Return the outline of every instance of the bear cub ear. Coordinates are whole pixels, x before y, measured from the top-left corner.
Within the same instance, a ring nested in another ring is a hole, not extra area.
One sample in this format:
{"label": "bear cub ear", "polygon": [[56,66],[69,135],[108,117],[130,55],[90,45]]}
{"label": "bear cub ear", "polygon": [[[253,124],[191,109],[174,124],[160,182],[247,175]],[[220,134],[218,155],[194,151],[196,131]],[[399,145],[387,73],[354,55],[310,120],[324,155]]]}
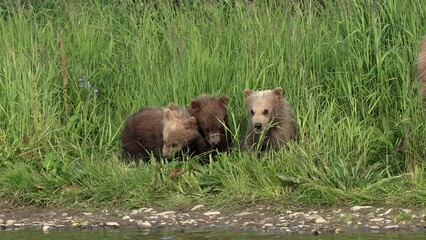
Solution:
{"label": "bear cub ear", "polygon": [[244,90],[244,94],[246,98],[250,96],[251,94],[252,96],[253,91],[247,88],[245,89]]}
{"label": "bear cub ear", "polygon": [[276,87],[278,88],[273,89],[273,93],[278,96],[281,97],[282,97],[282,88],[280,87]]}
{"label": "bear cub ear", "polygon": [[192,109],[195,109],[193,110],[198,111],[201,107],[201,102],[197,100],[192,100],[190,103]]}
{"label": "bear cub ear", "polygon": [[193,116],[192,116],[186,120],[184,124],[184,127],[187,129],[195,129],[197,126],[196,118]]}
{"label": "bear cub ear", "polygon": [[164,109],[163,110],[163,118],[166,120],[170,120],[171,118],[171,113],[172,115],[171,110],[172,109],[166,108]]}
{"label": "bear cub ear", "polygon": [[226,106],[228,103],[230,98],[227,96],[223,96],[219,98],[219,100],[222,104]]}

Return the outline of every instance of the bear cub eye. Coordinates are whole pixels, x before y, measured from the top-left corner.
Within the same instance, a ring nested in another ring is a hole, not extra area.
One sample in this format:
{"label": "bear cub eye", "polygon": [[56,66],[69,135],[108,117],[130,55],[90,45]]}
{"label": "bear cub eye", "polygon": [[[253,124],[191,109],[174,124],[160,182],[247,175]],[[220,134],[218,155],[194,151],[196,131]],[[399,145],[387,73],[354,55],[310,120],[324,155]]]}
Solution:
{"label": "bear cub eye", "polygon": [[270,112],[266,109],[265,110],[264,109],[262,113],[264,114],[262,115],[266,115]]}
{"label": "bear cub eye", "polygon": [[171,143],[171,147],[174,148],[176,148],[178,144],[176,142],[172,142],[174,143]]}
{"label": "bear cub eye", "polygon": [[254,115],[254,112],[252,108],[250,111],[251,116],[252,115]]}

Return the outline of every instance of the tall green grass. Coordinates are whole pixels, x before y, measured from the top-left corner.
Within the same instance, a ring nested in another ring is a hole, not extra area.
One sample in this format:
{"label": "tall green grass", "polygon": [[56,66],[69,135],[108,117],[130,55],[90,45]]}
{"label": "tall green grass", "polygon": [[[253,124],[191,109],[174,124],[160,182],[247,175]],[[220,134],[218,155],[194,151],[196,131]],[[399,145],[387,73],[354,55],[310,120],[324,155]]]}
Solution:
{"label": "tall green grass", "polygon": [[[423,205],[426,192],[424,164],[426,157],[426,127],[417,90],[416,60],[421,36],[426,33],[426,5],[419,1],[330,1],[220,1],[182,1],[177,5],[171,1],[146,2],[120,1],[76,1],[72,3],[45,0],[41,1],[4,1],[0,6],[0,195],[13,201],[49,205],[72,205],[92,207],[114,204],[135,207],[150,204],[169,206],[206,202],[223,206],[261,201],[299,205],[382,204]],[[203,93],[231,96],[229,114],[234,150],[220,155],[203,166],[195,157],[178,161],[154,161],[136,166],[121,160],[119,136],[125,118],[140,108],[148,106],[163,106],[171,102],[186,106],[191,99]],[[238,151],[238,143],[246,127],[243,88],[268,89],[283,86],[285,96],[294,108],[301,131],[301,141],[277,152],[271,152],[259,158],[254,153]],[[66,66],[61,65],[61,57],[66,59]]]}

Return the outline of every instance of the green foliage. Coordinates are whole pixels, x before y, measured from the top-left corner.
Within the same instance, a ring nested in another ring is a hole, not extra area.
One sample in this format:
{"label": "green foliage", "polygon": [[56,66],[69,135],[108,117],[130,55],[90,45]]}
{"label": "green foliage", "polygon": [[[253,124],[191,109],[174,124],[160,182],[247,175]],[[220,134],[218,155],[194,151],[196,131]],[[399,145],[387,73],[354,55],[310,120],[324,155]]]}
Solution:
{"label": "green foliage", "polygon": [[[423,204],[426,196],[424,162],[426,155],[426,127],[417,88],[416,60],[422,35],[426,33],[426,5],[419,1],[369,1],[348,0],[343,3],[330,0],[292,1],[126,1],[6,1],[0,3],[0,155],[0,183],[1,195],[17,202],[29,202],[42,205],[57,204],[95,207],[110,204],[118,204],[131,207],[153,204],[168,206],[202,203],[223,205],[269,201],[287,204]],[[197,157],[171,161],[155,160],[137,165],[125,163],[120,154],[120,132],[126,116],[145,106],[164,106],[171,102],[186,106],[191,99],[203,93],[231,96],[229,116],[234,151],[219,155],[203,166]],[[285,96],[294,108],[301,131],[301,140],[285,149],[259,156],[255,153],[239,151],[238,146],[246,127],[243,88],[270,89],[283,86]]]}

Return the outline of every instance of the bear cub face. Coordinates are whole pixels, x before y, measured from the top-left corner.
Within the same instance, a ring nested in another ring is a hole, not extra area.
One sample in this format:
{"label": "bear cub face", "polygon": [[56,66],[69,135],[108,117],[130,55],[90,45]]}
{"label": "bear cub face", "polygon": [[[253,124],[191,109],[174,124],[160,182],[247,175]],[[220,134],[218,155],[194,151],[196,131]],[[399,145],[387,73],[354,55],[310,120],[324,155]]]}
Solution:
{"label": "bear cub face", "polygon": [[188,111],[184,109],[176,109],[165,108],[163,111],[163,139],[162,156],[166,158],[171,158],[175,156],[180,152],[184,150],[192,144],[197,141],[201,138],[197,128],[197,123],[195,117],[189,115]]}
{"label": "bear cub face", "polygon": [[252,122],[253,130],[256,134],[261,134],[262,130],[266,129],[270,127],[276,116],[276,107],[281,106],[280,102],[282,98],[282,88],[275,88],[277,89],[270,90],[258,91],[256,92],[249,89],[245,89],[244,92],[249,119]]}
{"label": "bear cub face", "polygon": [[211,147],[215,148],[221,145],[228,147],[227,130],[227,105],[230,97],[225,96],[217,97],[219,96],[206,95],[202,95],[191,101],[189,110],[190,114],[196,118],[199,130],[202,135]]}

